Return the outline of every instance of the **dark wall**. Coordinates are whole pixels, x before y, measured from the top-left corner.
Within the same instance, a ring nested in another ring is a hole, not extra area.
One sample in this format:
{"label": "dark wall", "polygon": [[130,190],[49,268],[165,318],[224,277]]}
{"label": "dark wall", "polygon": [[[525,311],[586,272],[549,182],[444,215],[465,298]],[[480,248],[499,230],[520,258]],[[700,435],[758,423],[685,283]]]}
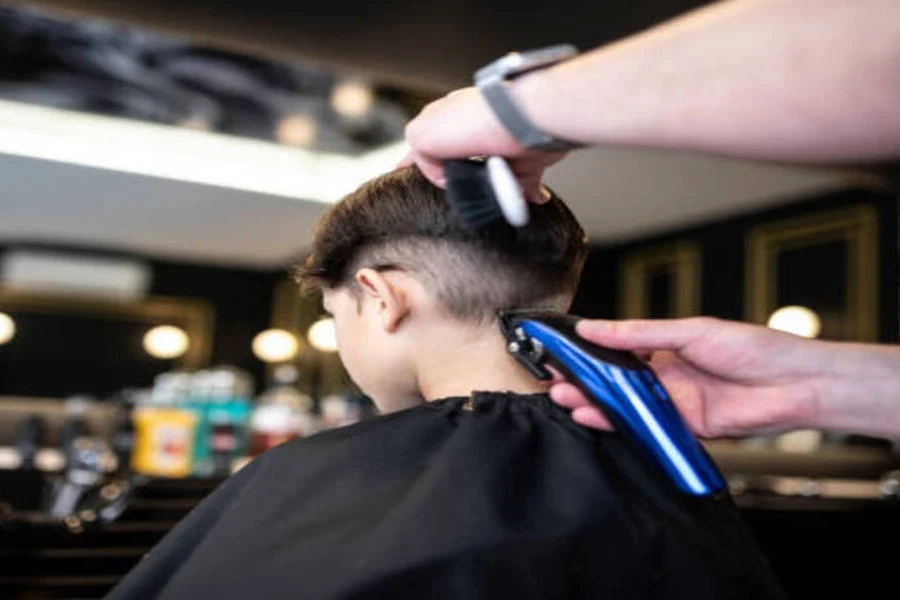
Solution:
{"label": "dark wall", "polygon": [[[74,394],[88,394],[103,397],[127,387],[145,387],[151,385],[154,375],[178,366],[172,361],[151,358],[142,348],[142,338],[149,325],[140,322],[92,316],[48,314],[24,311],[10,311],[17,322],[17,335],[10,343],[0,346],[0,395],[64,397]],[[274,283],[283,272],[254,270],[145,259],[152,271],[149,295],[204,300],[214,309],[211,364],[229,364],[247,370],[256,378],[257,388],[263,384],[264,365],[252,354],[251,343],[255,334],[269,327]],[[79,254],[109,254],[78,249],[71,250]],[[55,246],[54,251],[66,250]]]}
{"label": "dark wall", "polygon": [[154,276],[150,294],[165,296],[207,299],[216,309],[215,332],[211,364],[229,364],[248,370],[255,376],[258,387],[262,381],[264,366],[252,353],[251,344],[254,336],[270,326],[274,287],[277,281],[284,275],[283,271],[259,271],[153,261]]}
{"label": "dark wall", "polygon": [[[589,259],[573,309],[576,314],[598,318],[616,318],[618,297],[621,293],[619,275],[622,258],[633,251],[679,241],[690,241],[699,243],[701,254],[700,314],[735,320],[745,320],[745,246],[747,234],[753,227],[807,215],[817,215],[829,210],[861,205],[872,205],[878,212],[879,242],[878,246],[879,320],[878,338],[882,342],[898,342],[898,223],[897,194],[866,189],[847,189],[841,191],[815,195],[772,209],[677,230],[619,245],[597,247]],[[798,264],[788,265],[803,272],[807,292],[823,298],[840,290],[843,273],[833,246],[824,244],[792,258]]]}

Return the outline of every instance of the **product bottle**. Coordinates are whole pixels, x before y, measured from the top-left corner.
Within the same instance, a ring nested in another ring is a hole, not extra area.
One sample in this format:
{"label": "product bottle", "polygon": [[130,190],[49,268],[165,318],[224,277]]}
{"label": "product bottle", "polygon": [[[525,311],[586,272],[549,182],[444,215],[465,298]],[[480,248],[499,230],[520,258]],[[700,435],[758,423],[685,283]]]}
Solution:
{"label": "product bottle", "polygon": [[282,366],[275,370],[272,383],[258,399],[251,418],[251,439],[250,456],[256,456],[276,446],[291,440],[310,435],[319,429],[317,420],[312,413],[313,403],[310,396],[299,391],[295,385],[299,374],[294,366]]}
{"label": "product bottle", "polygon": [[208,476],[212,474],[213,470],[210,448],[210,430],[209,415],[212,399],[212,387],[211,382],[215,372],[208,370],[199,370],[192,375],[189,397],[185,404],[185,408],[189,410],[195,415],[197,422],[193,447],[193,473],[198,476]]}
{"label": "product bottle", "polygon": [[16,439],[16,451],[19,456],[19,468],[31,470],[36,468],[35,460],[38,452],[46,442],[46,425],[44,419],[36,413],[27,417],[25,421],[21,424],[17,432]]}
{"label": "product bottle", "polygon": [[134,470],[147,475],[163,477],[185,477],[191,474],[193,446],[197,421],[196,415],[182,406],[189,388],[189,375],[185,373],[171,372],[159,375],[156,379],[148,401],[136,407],[133,414],[136,440],[132,462]]}
{"label": "product bottle", "polygon": [[332,394],[325,397],[321,400],[321,406],[322,420],[325,427],[329,429],[342,427],[356,423],[362,420],[364,416],[362,404],[357,400],[347,394]]}
{"label": "product bottle", "polygon": [[116,421],[113,432],[111,446],[117,460],[116,461],[120,474],[125,471],[131,463],[135,447],[135,433],[134,422],[132,416],[133,407],[127,407],[123,406],[122,413]]}
{"label": "product bottle", "polygon": [[90,432],[87,422],[87,414],[93,401],[92,397],[85,395],[75,395],[66,399],[64,404],[66,419],[60,433],[60,447],[67,465],[72,462],[76,444],[81,440],[90,438]]}
{"label": "product bottle", "polygon": [[208,411],[208,445],[211,461],[212,473],[218,475],[227,475],[231,473],[233,463],[247,455],[249,427],[251,407],[252,381],[247,373],[239,369],[226,366],[215,369],[210,376],[210,401]]}

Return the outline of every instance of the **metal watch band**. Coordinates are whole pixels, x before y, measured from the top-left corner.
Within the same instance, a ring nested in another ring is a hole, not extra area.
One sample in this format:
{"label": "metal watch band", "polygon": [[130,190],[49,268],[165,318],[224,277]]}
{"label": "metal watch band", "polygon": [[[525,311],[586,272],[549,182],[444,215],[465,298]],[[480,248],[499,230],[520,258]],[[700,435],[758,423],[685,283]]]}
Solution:
{"label": "metal watch band", "polygon": [[508,90],[506,81],[497,77],[477,81],[477,86],[502,124],[518,142],[522,147],[546,151],[565,151],[583,147],[580,144],[554,137],[535,127],[514,102]]}

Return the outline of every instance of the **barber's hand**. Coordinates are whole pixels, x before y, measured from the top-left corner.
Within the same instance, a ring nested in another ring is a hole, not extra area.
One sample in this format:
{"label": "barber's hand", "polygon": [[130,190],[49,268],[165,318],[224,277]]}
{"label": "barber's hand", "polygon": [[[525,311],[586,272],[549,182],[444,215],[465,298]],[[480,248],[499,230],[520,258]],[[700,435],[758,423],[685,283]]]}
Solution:
{"label": "barber's hand", "polygon": [[[578,324],[577,332],[588,340],[612,348],[631,350],[646,357],[649,353],[651,365],[689,425],[698,436],[710,438],[771,433],[801,427],[813,419],[816,409],[816,386],[827,379],[832,361],[832,344],[803,338],[761,326],[701,317],[669,320],[597,321],[585,320]],[[572,416],[576,422],[600,429],[611,427],[599,411],[570,383],[556,383],[551,390],[551,397],[559,404],[573,409]]]}
{"label": "barber's hand", "polygon": [[401,164],[408,165],[415,163],[429,180],[438,185],[444,187],[443,161],[447,159],[494,155],[505,156],[518,179],[527,198],[538,203],[546,200],[541,190],[541,182],[544,170],[564,157],[566,153],[550,153],[523,149],[497,119],[477,88],[463,88],[435,101],[425,107],[406,127],[406,139],[412,150]]}

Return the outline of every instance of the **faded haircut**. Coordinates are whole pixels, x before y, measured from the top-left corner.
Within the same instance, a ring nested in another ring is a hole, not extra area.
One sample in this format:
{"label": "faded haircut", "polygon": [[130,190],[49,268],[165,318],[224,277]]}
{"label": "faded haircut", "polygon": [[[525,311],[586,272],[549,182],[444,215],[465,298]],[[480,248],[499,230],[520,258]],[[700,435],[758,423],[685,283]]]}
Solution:
{"label": "faded haircut", "polygon": [[492,319],[500,309],[548,307],[567,310],[577,287],[588,250],[584,231],[565,203],[554,194],[549,202],[529,205],[530,221],[526,227],[514,228],[502,221],[476,232],[465,229],[454,216],[444,198],[443,190],[433,185],[414,167],[403,167],[367,182],[330,209],[320,220],[315,230],[311,250],[306,260],[295,268],[295,277],[306,292],[347,286],[356,287],[354,275],[360,268],[401,269],[418,278],[450,314],[461,320],[482,321]]}

